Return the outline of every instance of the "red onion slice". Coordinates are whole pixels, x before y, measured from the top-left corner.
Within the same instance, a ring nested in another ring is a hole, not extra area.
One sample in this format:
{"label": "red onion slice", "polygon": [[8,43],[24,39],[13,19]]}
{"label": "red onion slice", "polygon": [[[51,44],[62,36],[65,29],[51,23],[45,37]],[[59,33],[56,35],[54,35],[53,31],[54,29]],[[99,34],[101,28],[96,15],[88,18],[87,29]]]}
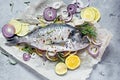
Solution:
{"label": "red onion slice", "polygon": [[26,61],[30,60],[31,56],[30,54],[26,53],[24,53],[23,56],[23,60]]}
{"label": "red onion slice", "polygon": [[48,7],[47,9],[46,7],[43,13],[44,19],[48,21],[52,21],[57,17],[57,13],[56,9],[52,8],[53,7]]}
{"label": "red onion slice", "polygon": [[93,38],[91,41],[94,45],[101,46],[102,44],[102,42],[98,39],[94,40]]}
{"label": "red onion slice", "polygon": [[67,8],[67,11],[70,13],[75,14],[77,9],[78,8],[74,5],[76,4],[69,4]]}
{"label": "red onion slice", "polygon": [[98,57],[99,53],[99,47],[95,45],[90,45],[88,49],[89,54],[94,58]]}
{"label": "red onion slice", "polygon": [[4,37],[9,38],[13,36],[14,36],[15,32],[15,30],[14,26],[10,25],[11,24],[7,24],[3,26],[2,29],[2,35],[3,33]]}
{"label": "red onion slice", "polygon": [[68,17],[65,19],[64,20],[66,23],[71,21],[73,17],[73,14],[69,13],[68,12]]}
{"label": "red onion slice", "polygon": [[74,3],[77,9],[76,10],[77,14],[78,13],[81,11],[81,3],[77,2]]}
{"label": "red onion slice", "polygon": [[[87,0],[87,3],[85,0],[83,1],[76,1],[78,0],[74,1],[74,3],[77,7],[77,12],[81,12],[79,11],[84,8],[89,6],[90,4],[90,0]],[[84,3],[84,1],[85,1],[85,2]]]}

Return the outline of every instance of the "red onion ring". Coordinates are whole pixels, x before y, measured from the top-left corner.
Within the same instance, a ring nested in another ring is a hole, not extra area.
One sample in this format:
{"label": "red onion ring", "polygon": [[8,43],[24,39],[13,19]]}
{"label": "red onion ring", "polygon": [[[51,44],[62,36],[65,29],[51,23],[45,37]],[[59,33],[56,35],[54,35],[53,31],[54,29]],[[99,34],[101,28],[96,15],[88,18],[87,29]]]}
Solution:
{"label": "red onion ring", "polygon": [[99,53],[99,47],[95,45],[91,45],[88,47],[88,51],[90,55],[94,58],[98,57]]}
{"label": "red onion ring", "polygon": [[94,45],[101,46],[102,44],[102,42],[100,40],[96,39],[97,40],[92,39],[91,41]]}
{"label": "red onion ring", "polygon": [[77,10],[78,8],[81,9],[88,7],[90,4],[90,0],[87,0],[87,4],[83,6],[81,4],[83,3],[77,2],[77,0],[76,1],[74,4],[77,6]]}
{"label": "red onion ring", "polygon": [[69,13],[68,12],[68,17],[65,19],[64,20],[66,23],[71,21],[73,17],[73,14]]}
{"label": "red onion ring", "polygon": [[2,35],[3,33],[4,37],[9,38],[13,36],[14,36],[15,32],[15,30],[14,26],[10,25],[11,24],[7,24],[3,26],[2,29]]}
{"label": "red onion ring", "polygon": [[67,12],[73,14],[75,14],[77,9],[78,8],[74,5],[76,4],[69,4],[67,7]]}
{"label": "red onion ring", "polygon": [[46,7],[43,13],[44,19],[48,21],[52,21],[57,17],[57,13],[56,9],[52,8],[53,7],[48,7],[47,9]]}
{"label": "red onion ring", "polygon": [[81,3],[77,2],[74,3],[77,9],[76,12],[79,13],[81,9]]}
{"label": "red onion ring", "polygon": [[26,61],[30,60],[31,56],[30,54],[26,53],[24,53],[23,56],[23,60]]}

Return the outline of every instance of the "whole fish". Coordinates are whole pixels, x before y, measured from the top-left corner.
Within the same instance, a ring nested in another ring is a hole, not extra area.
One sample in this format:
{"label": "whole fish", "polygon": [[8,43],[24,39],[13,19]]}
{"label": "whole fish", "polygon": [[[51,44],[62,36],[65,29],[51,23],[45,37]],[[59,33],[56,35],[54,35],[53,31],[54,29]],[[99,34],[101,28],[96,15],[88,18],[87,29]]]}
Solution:
{"label": "whole fish", "polygon": [[9,43],[25,43],[30,45],[41,50],[52,51],[58,52],[65,51],[75,51],[80,50],[85,48],[89,45],[89,41],[86,37],[82,37],[82,36],[79,30],[72,26],[67,24],[50,24],[48,25],[44,28],[40,28],[36,29],[30,33],[22,37],[15,36],[13,39],[9,40]]}

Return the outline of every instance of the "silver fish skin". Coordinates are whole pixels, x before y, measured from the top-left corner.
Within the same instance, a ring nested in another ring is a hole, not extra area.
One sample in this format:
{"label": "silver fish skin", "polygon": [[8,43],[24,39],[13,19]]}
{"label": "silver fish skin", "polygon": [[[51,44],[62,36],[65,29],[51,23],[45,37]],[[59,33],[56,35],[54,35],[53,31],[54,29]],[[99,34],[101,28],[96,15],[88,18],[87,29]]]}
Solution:
{"label": "silver fish skin", "polygon": [[37,29],[25,36],[17,38],[18,39],[17,42],[20,43],[26,43],[32,46],[42,50],[51,51],[59,52],[66,51],[75,51],[80,50],[86,48],[89,44],[89,42],[87,38],[83,38],[79,30],[78,30],[74,27],[70,25],[66,24],[52,24],[48,25],[44,28],[39,28]]}

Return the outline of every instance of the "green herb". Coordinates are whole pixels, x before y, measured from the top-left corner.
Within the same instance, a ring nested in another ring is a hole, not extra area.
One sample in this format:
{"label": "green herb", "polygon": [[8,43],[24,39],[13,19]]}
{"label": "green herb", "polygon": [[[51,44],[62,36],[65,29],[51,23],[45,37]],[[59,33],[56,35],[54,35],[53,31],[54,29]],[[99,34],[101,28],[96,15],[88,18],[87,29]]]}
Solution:
{"label": "green herb", "polygon": [[26,46],[22,48],[22,50],[28,53],[32,54],[33,53],[33,49],[29,46]]}
{"label": "green herb", "polygon": [[91,24],[87,22],[86,22],[81,25],[77,26],[77,27],[81,32],[84,37],[86,35],[93,38],[96,38],[97,34],[96,32],[96,28]]}
{"label": "green herb", "polygon": [[59,57],[60,61],[65,62],[65,58],[62,57],[62,53],[58,53],[58,59]]}

